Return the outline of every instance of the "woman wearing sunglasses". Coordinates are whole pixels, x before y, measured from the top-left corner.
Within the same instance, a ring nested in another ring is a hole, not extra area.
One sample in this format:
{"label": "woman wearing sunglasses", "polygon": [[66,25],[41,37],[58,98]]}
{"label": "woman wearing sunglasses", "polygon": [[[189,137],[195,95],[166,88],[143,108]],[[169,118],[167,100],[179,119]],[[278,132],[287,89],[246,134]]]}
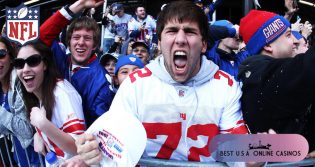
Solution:
{"label": "woman wearing sunglasses", "polygon": [[[17,79],[15,71],[13,69],[12,62],[15,57],[15,50],[12,45],[6,38],[0,37],[0,85],[1,83],[0,92],[0,100],[1,104],[0,111],[0,134],[6,134],[4,135],[13,134],[13,141],[15,145],[15,151],[14,158],[16,162],[27,166],[28,162],[25,153],[24,149],[26,149],[31,165],[32,166],[40,166],[39,155],[35,151],[32,145],[34,131],[29,119],[22,97],[21,86]],[[2,153],[6,152],[2,149]],[[9,158],[4,157],[5,159]],[[17,157],[19,160],[18,162]]]}
{"label": "woman wearing sunglasses", "polygon": [[76,154],[75,137],[78,135],[83,133],[85,129],[85,123],[83,115],[81,97],[69,82],[60,78],[57,71],[50,48],[38,41],[36,42],[32,42],[22,46],[18,52],[17,57],[14,61],[14,66],[17,71],[17,74],[20,80],[23,84],[22,91],[27,110],[30,114],[30,118],[31,124],[35,127],[37,131],[34,137],[34,141],[35,151],[45,154],[47,151],[51,151],[55,152],[57,156],[67,159]]}

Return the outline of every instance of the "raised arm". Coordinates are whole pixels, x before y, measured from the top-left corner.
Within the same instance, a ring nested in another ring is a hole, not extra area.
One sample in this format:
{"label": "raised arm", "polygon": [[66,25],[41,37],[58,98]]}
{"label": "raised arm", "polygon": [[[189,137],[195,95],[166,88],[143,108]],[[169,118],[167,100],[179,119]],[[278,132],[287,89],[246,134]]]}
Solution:
{"label": "raised arm", "polygon": [[209,19],[210,17],[210,20],[212,20],[212,16],[216,9],[222,4],[223,0],[216,0],[215,2],[210,4],[207,8],[209,8],[209,10],[206,14]]}
{"label": "raised arm", "polygon": [[226,26],[221,26],[211,25],[208,37],[208,48],[212,48],[215,43],[215,41],[229,37],[236,37],[234,36],[238,35],[238,27],[230,28],[224,27]]}
{"label": "raised arm", "polygon": [[58,11],[44,22],[41,26],[40,29],[40,38],[44,43],[50,47],[51,46],[53,41],[59,34],[62,30],[64,28],[69,24],[71,19],[77,14],[83,11],[84,9],[93,7],[97,7],[104,3],[104,0],[79,0],[69,6],[64,7]]}
{"label": "raised arm", "polygon": [[285,13],[284,17],[288,20],[290,21],[292,17],[299,9],[297,5],[295,0],[285,0],[285,6],[287,10]]}

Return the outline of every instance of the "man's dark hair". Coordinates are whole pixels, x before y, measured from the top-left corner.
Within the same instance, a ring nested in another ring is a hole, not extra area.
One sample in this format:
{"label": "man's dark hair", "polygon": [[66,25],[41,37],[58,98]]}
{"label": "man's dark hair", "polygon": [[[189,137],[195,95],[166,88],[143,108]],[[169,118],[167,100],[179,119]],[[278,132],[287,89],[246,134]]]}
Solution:
{"label": "man's dark hair", "polygon": [[158,39],[161,40],[161,34],[166,24],[171,21],[177,21],[181,23],[185,21],[191,22],[195,22],[198,24],[203,40],[207,41],[209,32],[209,28],[208,21],[207,17],[201,8],[196,5],[192,2],[188,1],[173,1],[165,6],[165,7],[161,12],[158,17],[157,24],[157,31]]}
{"label": "man's dark hair", "polygon": [[134,11],[137,12],[138,8],[142,7],[143,8],[146,10],[145,6],[141,4],[136,6]]}

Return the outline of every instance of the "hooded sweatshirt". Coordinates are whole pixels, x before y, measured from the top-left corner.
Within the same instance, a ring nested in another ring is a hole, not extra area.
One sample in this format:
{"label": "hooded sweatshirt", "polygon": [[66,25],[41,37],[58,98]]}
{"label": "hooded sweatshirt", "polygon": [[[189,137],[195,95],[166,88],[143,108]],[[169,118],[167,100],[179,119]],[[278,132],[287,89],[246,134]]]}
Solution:
{"label": "hooded sweatshirt", "polygon": [[[147,134],[147,142],[143,157],[152,157],[166,159],[198,161],[208,162],[213,160],[210,156],[209,148],[210,140],[216,135],[220,133],[246,133],[242,119],[239,100],[241,93],[239,85],[227,74],[218,70],[217,65],[207,59],[203,55],[199,72],[185,83],[179,83],[173,80],[164,65],[164,58],[162,56],[152,61],[145,68],[133,72],[129,76],[121,85],[108,112],[112,114],[117,114],[124,118],[126,112],[130,113],[143,124]],[[124,129],[131,132],[134,129]]]}

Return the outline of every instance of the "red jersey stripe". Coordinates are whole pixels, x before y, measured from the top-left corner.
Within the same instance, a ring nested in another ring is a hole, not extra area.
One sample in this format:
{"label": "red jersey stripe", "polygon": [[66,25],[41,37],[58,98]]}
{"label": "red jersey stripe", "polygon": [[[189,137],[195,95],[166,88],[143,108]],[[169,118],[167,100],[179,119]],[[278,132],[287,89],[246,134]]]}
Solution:
{"label": "red jersey stripe", "polygon": [[68,125],[75,122],[81,123],[85,123],[85,121],[83,120],[78,119],[74,119],[72,120],[71,120],[63,124],[63,126],[59,129],[63,129]]}
{"label": "red jersey stripe", "polygon": [[54,149],[57,156],[65,157],[64,156],[65,154],[64,153],[60,148],[47,137],[50,145],[53,146]]}
{"label": "red jersey stripe", "polygon": [[84,131],[85,129],[85,125],[83,124],[77,123],[79,124],[74,124],[62,130],[67,133],[71,133],[77,131]]}

